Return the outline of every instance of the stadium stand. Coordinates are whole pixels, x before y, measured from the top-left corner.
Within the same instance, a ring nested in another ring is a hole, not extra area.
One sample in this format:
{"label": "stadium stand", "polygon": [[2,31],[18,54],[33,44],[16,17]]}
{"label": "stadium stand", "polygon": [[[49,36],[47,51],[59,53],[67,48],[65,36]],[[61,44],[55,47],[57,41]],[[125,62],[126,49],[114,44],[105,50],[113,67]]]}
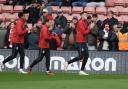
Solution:
{"label": "stadium stand", "polygon": [[[52,10],[52,15],[54,19],[57,15],[58,10],[61,9],[63,11],[63,15],[67,18],[68,22],[70,22],[74,16],[77,16],[79,20],[80,18],[80,14],[81,12],[85,12],[89,14],[89,15],[96,14],[94,13],[98,14],[98,19],[102,21],[104,21],[107,17],[107,13],[108,11],[112,11],[114,12],[114,16],[120,23],[127,22],[128,22],[128,0],[105,0],[105,6],[99,7],[101,6],[94,7],[96,6],[87,7],[86,5],[85,7],[81,6],[74,5],[72,6],[63,6],[63,4],[56,6],[57,5],[53,6],[50,6]],[[24,11],[23,10],[25,7],[26,9],[30,7],[30,5],[25,5],[27,6],[21,5],[9,5],[5,4],[6,2],[6,0],[0,0],[0,20],[4,22],[7,25],[8,24],[10,20],[17,20],[18,18],[18,12]],[[29,14],[25,14],[26,18],[30,17],[29,16]],[[28,24],[29,29],[30,28],[32,27],[31,24]]]}
{"label": "stadium stand", "polygon": [[[103,20],[104,17],[107,17],[102,15],[106,15],[107,11],[111,10],[115,13],[114,14],[118,16],[118,15],[128,15],[128,0],[105,0],[105,7],[90,7],[76,6],[72,6],[74,7],[68,6],[69,7],[65,6],[51,6],[53,13],[53,17],[57,16],[56,15],[56,11],[57,13],[58,9],[62,9],[65,14],[72,14],[73,15],[69,15],[69,18],[68,15],[65,16],[69,19],[67,20],[71,20],[71,17],[75,15],[80,16],[77,14],[79,14],[84,11],[85,12],[89,13],[90,14],[97,13],[102,20]],[[18,17],[14,14],[16,14],[21,11],[23,10],[24,6],[20,5],[18,5],[14,6],[14,9],[12,5],[4,5],[6,2],[6,0],[0,0],[0,19],[2,19],[3,20],[7,18],[8,20],[12,19],[16,19]],[[8,16],[2,13],[15,13],[13,14],[7,15],[10,17],[5,17]],[[29,4],[28,6],[27,4],[26,9],[31,6]],[[126,18],[125,22],[127,20]],[[101,18],[100,16],[101,14]],[[124,16],[126,17],[128,16]]]}

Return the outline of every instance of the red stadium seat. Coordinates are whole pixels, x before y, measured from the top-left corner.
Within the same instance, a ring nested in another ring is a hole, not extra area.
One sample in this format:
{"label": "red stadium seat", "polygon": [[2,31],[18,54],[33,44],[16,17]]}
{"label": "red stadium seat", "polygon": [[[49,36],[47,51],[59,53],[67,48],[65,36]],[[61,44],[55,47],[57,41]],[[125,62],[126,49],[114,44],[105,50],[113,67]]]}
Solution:
{"label": "red stadium seat", "polygon": [[114,5],[117,6],[125,6],[125,0],[114,0]]}
{"label": "red stadium seat", "polygon": [[118,11],[123,10],[124,7],[120,6],[115,6],[114,8],[118,9]]}
{"label": "red stadium seat", "polygon": [[118,16],[119,12],[118,8],[112,7],[108,8],[108,11],[113,11],[116,16],[117,14]]}
{"label": "red stadium seat", "polygon": [[119,9],[119,14],[122,15],[128,15],[128,6],[127,8],[123,8]]}
{"label": "red stadium seat", "polygon": [[61,9],[62,9],[64,13],[71,13],[71,7],[62,6]]}
{"label": "red stadium seat", "polygon": [[2,14],[0,14],[0,20],[4,21],[5,20],[5,16]]}
{"label": "red stadium seat", "polygon": [[128,7],[126,8],[125,8],[121,6],[115,6],[117,7],[113,7],[116,8],[118,10],[120,15],[127,15],[128,13]]}
{"label": "red stadium seat", "polygon": [[72,13],[79,13],[83,12],[83,7],[79,7],[75,6],[72,8]]}
{"label": "red stadium seat", "polygon": [[2,11],[2,5],[0,5],[0,14]]}
{"label": "red stadium seat", "polygon": [[117,18],[120,23],[123,22],[123,18],[120,16],[115,16],[116,20]]}
{"label": "red stadium seat", "polygon": [[9,13],[1,13],[6,17],[10,15],[10,13]]}
{"label": "red stadium seat", "polygon": [[5,18],[6,21],[8,21],[7,17],[9,17],[10,13],[2,13],[2,14]]}
{"label": "red stadium seat", "polygon": [[105,0],[105,6],[108,7],[114,7],[114,0]]}
{"label": "red stadium seat", "polygon": [[25,8],[21,5],[22,6],[18,5],[14,7],[14,11],[15,13],[23,11],[23,8]]}
{"label": "red stadium seat", "polygon": [[2,8],[2,12],[7,13],[12,13],[13,11],[13,6],[9,5],[3,5]]}
{"label": "red stadium seat", "polygon": [[55,13],[61,8],[59,6],[51,6],[53,13]]}
{"label": "red stadium seat", "polygon": [[104,15],[98,15],[98,18],[102,21],[104,21],[107,17]]}
{"label": "red stadium seat", "polygon": [[85,7],[84,10],[84,12],[91,14],[95,13],[95,7]]}
{"label": "red stadium seat", "polygon": [[0,4],[2,4],[6,3],[6,0],[0,0]]}
{"label": "red stadium seat", "polygon": [[123,20],[123,22],[128,22],[128,16],[126,15],[121,15],[121,16]]}
{"label": "red stadium seat", "polygon": [[96,9],[96,13],[99,14],[106,14],[107,12],[107,8],[105,7],[97,7]]}
{"label": "red stadium seat", "polygon": [[5,17],[7,21],[8,19],[9,21],[12,20],[16,20],[17,18],[15,14],[9,14]]}
{"label": "red stadium seat", "polygon": [[73,15],[65,14],[63,15],[68,19],[66,20],[71,21],[73,17],[71,16]]}
{"label": "red stadium seat", "polygon": [[128,7],[128,0],[125,0],[125,6]]}

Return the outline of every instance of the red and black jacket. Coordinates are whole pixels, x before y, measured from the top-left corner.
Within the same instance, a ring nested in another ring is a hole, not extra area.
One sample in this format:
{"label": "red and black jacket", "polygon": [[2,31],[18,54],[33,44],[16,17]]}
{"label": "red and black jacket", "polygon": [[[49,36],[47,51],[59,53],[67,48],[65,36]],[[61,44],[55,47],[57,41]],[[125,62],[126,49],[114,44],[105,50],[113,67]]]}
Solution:
{"label": "red and black jacket", "polygon": [[29,32],[24,28],[25,20],[23,19],[19,19],[16,24],[16,26],[15,26],[13,35],[12,40],[13,43],[19,43],[24,44],[24,37],[25,33]]}
{"label": "red and black jacket", "polygon": [[76,35],[76,42],[79,43],[87,42],[87,35],[88,35],[90,31],[88,27],[88,23],[87,20],[80,19],[77,24],[76,29],[77,34]]}
{"label": "red and black jacket", "polygon": [[48,26],[47,25],[43,25],[41,30],[40,33],[39,44],[39,48],[49,48],[50,47],[49,44],[49,40],[50,38],[48,32],[49,34],[48,30]]}

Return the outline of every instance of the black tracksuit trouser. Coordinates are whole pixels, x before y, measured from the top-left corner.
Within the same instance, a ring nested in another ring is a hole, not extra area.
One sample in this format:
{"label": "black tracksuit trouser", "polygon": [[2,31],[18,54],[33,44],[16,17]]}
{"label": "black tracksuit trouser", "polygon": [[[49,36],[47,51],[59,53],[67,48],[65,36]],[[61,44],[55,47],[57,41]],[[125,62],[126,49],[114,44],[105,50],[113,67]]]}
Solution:
{"label": "black tracksuit trouser", "polygon": [[30,68],[34,67],[36,64],[43,60],[44,56],[46,59],[46,70],[49,71],[50,63],[50,50],[47,48],[43,49],[39,49],[39,53],[38,58],[34,60],[30,66]]}
{"label": "black tracksuit trouser", "polygon": [[71,64],[72,63],[83,59],[81,68],[82,72],[85,68],[85,66],[87,62],[89,56],[87,44],[85,43],[78,43],[78,52],[79,56],[74,58],[75,59],[73,59],[69,61],[68,60],[68,64]]}
{"label": "black tracksuit trouser", "polygon": [[20,68],[23,69],[24,63],[24,59],[25,55],[24,50],[24,45],[19,43],[13,43],[12,50],[12,54],[3,61],[3,65],[4,64],[14,59],[14,57],[15,59],[19,51],[20,57]]}

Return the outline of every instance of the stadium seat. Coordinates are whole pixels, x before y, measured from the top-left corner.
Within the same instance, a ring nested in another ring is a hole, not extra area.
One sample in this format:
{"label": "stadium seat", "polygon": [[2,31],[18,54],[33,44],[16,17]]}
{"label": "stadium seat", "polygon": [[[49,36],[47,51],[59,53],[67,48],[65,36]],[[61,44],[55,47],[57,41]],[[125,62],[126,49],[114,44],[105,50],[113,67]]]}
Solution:
{"label": "stadium seat", "polygon": [[53,13],[57,13],[57,11],[61,8],[58,6],[51,6],[52,10]]}
{"label": "stadium seat", "polygon": [[114,0],[114,5],[117,6],[125,6],[125,0]]}
{"label": "stadium seat", "polygon": [[58,14],[54,14],[53,12],[52,17],[55,19],[57,15]]}
{"label": "stadium seat", "polygon": [[73,17],[71,16],[73,15],[65,14],[63,15],[68,19],[66,20],[71,21]]}
{"label": "stadium seat", "polygon": [[8,14],[5,18],[5,19],[10,21],[11,20],[16,20],[17,18],[15,14]]}
{"label": "stadium seat", "polygon": [[62,9],[64,13],[71,13],[71,7],[63,6],[60,8]]}
{"label": "stadium seat", "polygon": [[115,8],[119,11],[119,15],[127,15],[128,11],[127,8],[125,8],[121,6],[115,6],[117,7],[113,7]]}
{"label": "stadium seat", "polygon": [[4,21],[5,20],[5,16],[2,14],[0,14],[0,20]]}
{"label": "stadium seat", "polygon": [[6,3],[6,0],[0,0],[0,4],[2,4]]}
{"label": "stadium seat", "polygon": [[108,7],[114,7],[114,0],[105,0],[105,6]]}
{"label": "stadium seat", "polygon": [[118,8],[112,7],[111,7],[107,9],[109,10],[107,11],[113,11],[115,15],[119,15],[119,11]]}
{"label": "stadium seat", "polygon": [[13,6],[11,5],[3,5],[2,8],[2,12],[5,13],[12,13],[13,11]]}
{"label": "stadium seat", "polygon": [[119,14],[122,15],[128,15],[128,6],[127,8],[123,8],[119,9]]}
{"label": "stadium seat", "polygon": [[104,21],[107,17],[104,15],[98,15],[99,20]]}
{"label": "stadium seat", "polygon": [[120,6],[115,6],[114,8],[118,9],[118,11],[121,10],[123,10],[124,7]]}
{"label": "stadium seat", "polygon": [[113,16],[117,19],[118,19],[118,20],[121,24],[123,21],[123,20],[122,16]]}
{"label": "stadium seat", "polygon": [[3,17],[4,15],[5,21],[8,21],[7,17],[9,17],[10,13],[2,13]]}
{"label": "stadium seat", "polygon": [[85,7],[84,10],[84,12],[91,14],[95,13],[95,7]]}
{"label": "stadium seat", "polygon": [[83,7],[79,7],[75,6],[72,8],[72,13],[79,13],[83,12]]}
{"label": "stadium seat", "polygon": [[123,20],[123,22],[128,22],[128,16],[126,15],[121,15],[121,16]]}
{"label": "stadium seat", "polygon": [[2,5],[0,5],[0,14],[2,11]]}
{"label": "stadium seat", "polygon": [[5,17],[10,15],[10,13],[2,13]]}
{"label": "stadium seat", "polygon": [[106,14],[107,12],[107,8],[105,7],[96,7],[96,13],[99,14]]}
{"label": "stadium seat", "polygon": [[125,0],[125,6],[128,7],[128,0]]}
{"label": "stadium seat", "polygon": [[14,7],[14,11],[15,13],[23,11],[23,6],[21,5],[22,6],[18,5]]}

